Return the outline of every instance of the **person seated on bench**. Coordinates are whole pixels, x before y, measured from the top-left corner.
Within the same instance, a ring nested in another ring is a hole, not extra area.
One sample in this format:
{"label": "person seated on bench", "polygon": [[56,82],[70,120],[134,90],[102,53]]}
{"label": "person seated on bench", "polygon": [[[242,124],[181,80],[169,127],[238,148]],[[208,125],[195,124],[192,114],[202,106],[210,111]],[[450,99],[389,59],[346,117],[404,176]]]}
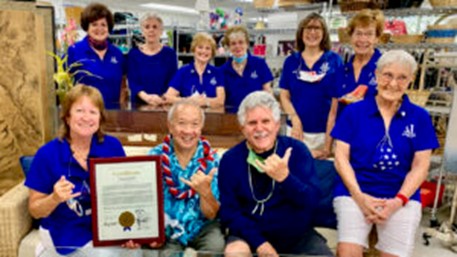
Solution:
{"label": "person seated on bench", "polygon": [[165,245],[151,244],[152,248],[168,249],[180,251],[188,247],[198,251],[221,252],[224,246],[224,240],[217,217],[219,209],[219,197],[217,168],[219,164],[219,156],[210,146],[209,142],[201,136],[205,118],[204,113],[199,104],[191,99],[184,99],[175,103],[169,110],[167,123],[170,134],[165,137],[163,143],[150,150],[149,154],[161,156],[164,182],[164,201],[166,241]]}
{"label": "person seated on bench", "polygon": [[252,251],[261,256],[277,257],[281,254],[305,254],[310,255],[333,256],[324,239],[312,226],[315,208],[321,195],[318,184],[318,178],[315,171],[313,159],[308,149],[304,143],[292,138],[278,135],[280,124],[280,109],[279,104],[270,93],[262,91],[257,91],[250,94],[242,101],[238,111],[238,118],[242,132],[246,139],[224,153],[219,168],[219,185],[221,204],[220,216],[223,227],[228,228],[228,236],[225,251],[226,256],[251,256]]}

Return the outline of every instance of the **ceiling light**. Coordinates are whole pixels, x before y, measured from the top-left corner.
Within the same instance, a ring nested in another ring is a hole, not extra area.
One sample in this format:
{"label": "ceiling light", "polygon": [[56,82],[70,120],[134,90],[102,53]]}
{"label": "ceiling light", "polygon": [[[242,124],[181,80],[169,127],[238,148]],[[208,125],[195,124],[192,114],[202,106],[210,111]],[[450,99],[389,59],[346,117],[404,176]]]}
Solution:
{"label": "ceiling light", "polygon": [[184,13],[193,14],[199,14],[199,12],[192,8],[181,7],[179,6],[169,5],[150,3],[146,3],[148,4],[144,4],[140,5],[140,6],[153,9],[167,11]]}

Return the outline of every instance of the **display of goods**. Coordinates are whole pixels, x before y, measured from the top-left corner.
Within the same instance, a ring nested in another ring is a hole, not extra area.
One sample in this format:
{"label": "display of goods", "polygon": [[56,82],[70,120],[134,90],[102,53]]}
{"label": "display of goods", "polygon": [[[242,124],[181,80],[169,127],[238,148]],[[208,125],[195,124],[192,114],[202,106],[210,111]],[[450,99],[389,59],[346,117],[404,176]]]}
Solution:
{"label": "display of goods", "polygon": [[342,12],[348,12],[360,10],[365,9],[383,9],[387,7],[388,1],[389,0],[340,0],[339,2],[340,8]]}

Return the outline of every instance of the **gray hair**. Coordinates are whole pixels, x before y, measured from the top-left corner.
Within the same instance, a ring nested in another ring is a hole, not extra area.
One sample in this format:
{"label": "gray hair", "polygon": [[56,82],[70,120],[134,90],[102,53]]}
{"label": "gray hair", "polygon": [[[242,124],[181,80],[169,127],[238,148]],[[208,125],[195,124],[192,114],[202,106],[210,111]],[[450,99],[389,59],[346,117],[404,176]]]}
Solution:
{"label": "gray hair", "polygon": [[245,125],[246,112],[254,108],[259,107],[269,108],[272,112],[274,121],[279,123],[281,113],[280,106],[276,99],[269,93],[265,91],[255,91],[246,96],[241,103],[238,110],[237,114],[238,120],[240,125]]}
{"label": "gray hair", "polygon": [[140,19],[140,25],[143,25],[147,20],[154,19],[160,23],[162,28],[163,28],[163,22],[162,18],[155,13],[151,12],[146,12]]}
{"label": "gray hair", "polygon": [[171,122],[177,109],[181,107],[188,106],[192,106],[197,108],[200,112],[202,119],[202,124],[206,123],[205,122],[205,114],[203,110],[197,102],[193,100],[188,98],[184,98],[174,103],[168,111],[167,118],[168,122]]}
{"label": "gray hair", "polygon": [[382,71],[385,66],[390,65],[394,63],[397,63],[401,65],[410,69],[411,75],[413,75],[416,71],[418,66],[416,61],[414,57],[410,54],[407,52],[403,50],[390,50],[386,52],[380,57],[380,58],[377,63],[377,69],[378,71]]}

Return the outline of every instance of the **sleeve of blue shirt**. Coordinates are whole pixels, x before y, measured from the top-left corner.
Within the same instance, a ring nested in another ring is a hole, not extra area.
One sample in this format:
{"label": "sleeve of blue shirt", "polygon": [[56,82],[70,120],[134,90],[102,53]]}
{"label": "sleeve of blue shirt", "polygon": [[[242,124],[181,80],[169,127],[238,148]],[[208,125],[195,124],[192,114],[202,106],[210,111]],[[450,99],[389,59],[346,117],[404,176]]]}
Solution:
{"label": "sleeve of blue shirt", "polygon": [[340,97],[342,89],[341,90],[343,80],[344,78],[344,67],[343,62],[341,58],[338,54],[331,52],[333,53],[332,58],[333,58],[332,65],[333,72],[331,75],[330,88],[329,86],[330,91],[329,94],[332,98],[336,98]]}
{"label": "sleeve of blue shirt", "polygon": [[138,93],[142,91],[144,91],[144,87],[141,83],[140,76],[141,76],[139,72],[141,70],[138,66],[137,58],[135,52],[136,54],[137,50],[132,48],[129,52],[127,59],[127,74],[128,82],[131,93],[132,99],[138,99]]}
{"label": "sleeve of blue shirt", "polygon": [[[216,171],[213,177],[213,179],[211,183],[211,190],[215,199],[219,201],[220,196],[219,198],[218,178],[218,171]],[[208,173],[214,168],[218,168],[219,166],[220,158],[218,154],[216,152],[213,156],[214,160],[213,161],[209,161],[208,164],[206,172],[206,174],[210,174]]]}
{"label": "sleeve of blue shirt", "polygon": [[52,160],[54,156],[51,150],[50,152],[46,145],[38,150],[34,158],[29,172],[27,175],[25,183],[26,186],[32,189],[45,194],[49,194],[53,192],[53,186],[60,178],[52,173]]}
{"label": "sleeve of blue shirt", "polygon": [[426,110],[422,108],[418,108],[417,114],[418,118],[417,124],[415,128],[417,135],[413,139],[413,146],[416,151],[420,151],[425,150],[434,149],[439,147],[439,143],[430,117]]}
{"label": "sleeve of blue shirt", "polygon": [[232,177],[233,175],[232,170],[239,168],[239,164],[236,163],[236,160],[232,160],[232,158],[227,158],[226,153],[221,160],[219,168],[218,184],[220,193],[220,200],[221,204],[220,213],[221,221],[223,225],[231,230],[235,234],[241,235],[247,242],[251,246],[255,249],[263,243],[267,241],[260,232],[261,231],[257,226],[257,224],[244,215],[240,210],[242,209],[239,204],[234,190],[236,187],[237,180]]}
{"label": "sleeve of blue shirt", "polygon": [[[295,56],[295,54],[293,54],[286,58],[286,59],[283,65],[283,67],[279,83],[280,88],[283,89],[291,91],[290,90],[290,85],[293,73],[292,72],[294,69],[293,65]],[[296,68],[295,66],[295,70],[298,66],[298,64]]]}
{"label": "sleeve of blue shirt", "polygon": [[117,157],[125,157],[126,155],[123,147],[120,141],[116,138],[112,136],[105,136],[105,143],[104,141],[105,146],[104,146],[109,152],[108,156]]}
{"label": "sleeve of blue shirt", "polygon": [[265,60],[263,59],[261,59],[260,64],[260,72],[262,75],[261,74],[262,84],[263,84],[267,83],[273,80],[273,76],[270,69],[267,64]]}
{"label": "sleeve of blue shirt", "polygon": [[186,66],[183,66],[176,72],[169,83],[169,87],[171,87],[177,90],[180,94],[180,96],[183,96],[183,91],[182,93],[184,81],[184,71]]}
{"label": "sleeve of blue shirt", "polygon": [[331,133],[331,136],[336,139],[344,142],[350,144],[352,141],[352,134],[355,130],[355,122],[354,118],[357,118],[354,107],[359,105],[359,103],[355,103],[346,107],[343,111],[341,115],[337,120],[335,125]]}

